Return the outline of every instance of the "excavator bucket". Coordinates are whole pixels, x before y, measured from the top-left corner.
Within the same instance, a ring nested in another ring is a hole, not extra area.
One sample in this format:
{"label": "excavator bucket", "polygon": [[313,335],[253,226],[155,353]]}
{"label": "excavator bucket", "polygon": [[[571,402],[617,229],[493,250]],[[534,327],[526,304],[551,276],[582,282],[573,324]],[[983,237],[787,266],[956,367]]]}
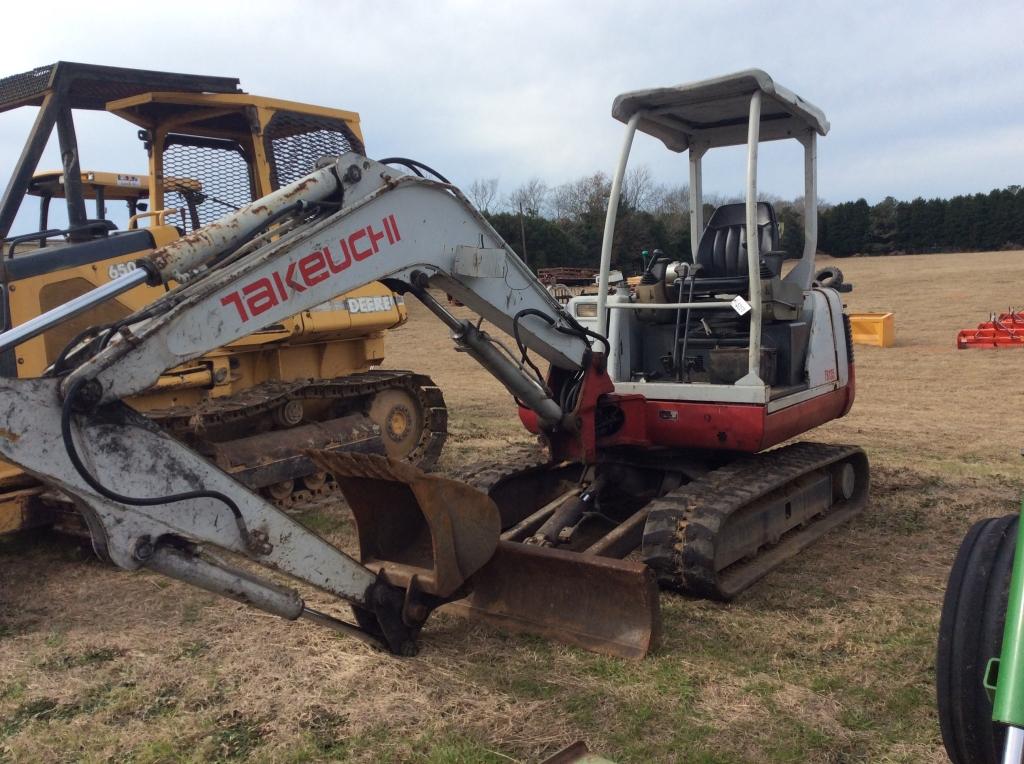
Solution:
{"label": "excavator bucket", "polygon": [[646,564],[501,540],[499,508],[489,496],[462,482],[423,473],[407,463],[376,455],[308,450],[309,456],[319,468],[334,475],[353,513],[359,538],[360,561],[372,570],[382,571],[391,584],[407,587],[414,583],[421,591],[443,598],[457,596],[465,583],[470,596],[446,605],[446,609],[509,631],[528,633],[618,657],[641,658],[655,645],[661,627],[656,579]]}
{"label": "excavator bucket", "polygon": [[488,496],[463,483],[427,474],[405,462],[377,455],[309,450],[307,454],[319,468],[333,474],[352,511],[359,540],[361,563],[372,570],[382,571],[392,585],[409,587],[414,577],[416,586],[420,591],[443,598],[450,597],[493,556],[500,535],[500,518],[496,505]]}

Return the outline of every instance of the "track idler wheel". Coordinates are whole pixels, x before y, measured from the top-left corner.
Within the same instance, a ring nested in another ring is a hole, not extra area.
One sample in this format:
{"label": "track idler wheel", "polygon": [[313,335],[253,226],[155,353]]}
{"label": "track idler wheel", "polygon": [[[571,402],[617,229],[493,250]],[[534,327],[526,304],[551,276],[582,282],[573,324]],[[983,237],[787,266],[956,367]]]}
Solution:
{"label": "track idler wheel", "polygon": [[368,414],[369,418],[380,427],[382,439],[388,456],[401,459],[409,456],[420,443],[424,427],[423,413],[420,408],[420,403],[410,391],[402,388],[395,388],[382,391],[373,397]]}
{"label": "track idler wheel", "polygon": [[993,764],[1001,760],[1007,728],[992,721],[992,705],[983,682],[989,660],[1000,656],[1018,524],[1017,515],[981,520],[972,526],[959,548],[948,582],[941,615],[936,663],[936,685],[940,727],[946,751],[953,764]]}

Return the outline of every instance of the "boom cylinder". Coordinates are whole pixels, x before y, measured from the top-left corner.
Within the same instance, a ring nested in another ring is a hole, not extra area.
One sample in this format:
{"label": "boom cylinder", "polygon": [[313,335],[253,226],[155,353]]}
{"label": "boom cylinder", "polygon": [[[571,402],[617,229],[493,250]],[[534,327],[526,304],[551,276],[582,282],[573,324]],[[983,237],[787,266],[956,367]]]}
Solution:
{"label": "boom cylinder", "polygon": [[309,203],[323,201],[339,192],[341,184],[338,168],[340,162],[330,164],[299,180],[251,203],[199,229],[186,237],[174,241],[158,249],[139,261],[138,265],[150,274],[152,283],[165,283],[172,279],[182,282],[186,281],[190,272],[245,241],[282,211],[300,202]]}

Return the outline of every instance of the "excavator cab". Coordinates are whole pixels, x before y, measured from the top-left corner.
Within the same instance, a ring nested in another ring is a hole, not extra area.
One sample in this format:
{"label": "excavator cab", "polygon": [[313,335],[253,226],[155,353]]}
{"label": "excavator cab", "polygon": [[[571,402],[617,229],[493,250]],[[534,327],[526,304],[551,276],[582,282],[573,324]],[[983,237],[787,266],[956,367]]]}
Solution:
{"label": "excavator cab", "polygon": [[[765,451],[849,412],[854,398],[854,369],[848,322],[838,291],[814,283],[817,219],[816,140],[830,129],[823,112],[756,69],[703,81],[625,93],[613,100],[612,115],[626,125],[626,135],[613,178],[602,245],[597,294],[572,297],[566,310],[593,334],[593,350],[604,353],[605,386],[593,393],[595,440],[577,445],[547,435],[531,412],[520,406],[523,424],[552,444],[553,461],[586,464],[580,488],[602,511],[567,512],[568,499],[519,537],[559,549],[574,549],[562,539],[579,538],[603,521],[606,541],[590,542],[598,557],[637,555],[667,588],[724,601],[736,597],[784,561],[865,507],[869,483],[868,459],[859,447],[799,443]],[[671,153],[689,153],[690,252],[651,257],[634,289],[611,270],[618,207],[631,149],[637,131],[659,140]],[[804,177],[804,248],[794,262],[780,246],[781,232],[773,206],[758,200],[758,148],[763,141],[795,140],[802,146]],[[720,206],[705,223],[701,163],[711,149],[746,146],[746,201]],[[505,476],[488,490],[503,512],[514,511],[527,489],[539,485],[536,472]],[[553,372],[548,384],[556,390],[561,379]]]}
{"label": "excavator cab", "polygon": [[[626,138],[613,184],[601,262],[599,295],[573,299],[569,310],[611,341],[609,369],[617,394],[646,396],[652,438],[662,445],[755,453],[845,414],[853,403],[854,379],[848,326],[839,293],[813,284],[817,236],[817,137],[826,135],[830,126],[822,111],[772,80],[764,71],[750,70],[693,84],[629,92],[615,98],[612,115],[626,125]],[[634,292],[624,285],[609,289],[612,243],[619,193],[636,131],[658,138],[670,152],[689,154],[690,252],[657,256],[649,262]],[[758,200],[758,146],[764,141],[795,140],[802,145],[804,163],[804,249],[794,263],[780,245],[780,228],[772,204]],[[705,223],[701,163],[710,150],[736,146],[747,146],[745,202],[719,206]]]}

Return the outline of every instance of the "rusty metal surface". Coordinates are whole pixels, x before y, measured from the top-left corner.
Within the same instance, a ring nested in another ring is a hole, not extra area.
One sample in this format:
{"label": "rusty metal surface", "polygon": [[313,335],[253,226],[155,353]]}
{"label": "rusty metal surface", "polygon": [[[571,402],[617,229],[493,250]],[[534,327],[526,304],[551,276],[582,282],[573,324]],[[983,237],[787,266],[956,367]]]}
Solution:
{"label": "rusty metal surface", "polygon": [[357,451],[384,454],[384,447],[379,435],[379,429],[362,414],[350,414],[321,422],[315,422],[286,429],[275,430],[213,445],[214,461],[222,468],[252,488],[259,488],[283,481],[292,480],[317,471],[304,452],[311,449],[337,451]]}
{"label": "rusty metal surface", "polygon": [[497,507],[489,497],[464,483],[424,473],[406,462],[368,454],[307,451],[307,455],[322,469],[334,475],[353,513],[360,544],[360,562],[373,571],[383,570],[389,583],[407,588],[414,578],[418,590],[440,597],[449,597],[492,556],[500,534],[500,521]]}
{"label": "rusty metal surface", "polygon": [[474,588],[470,598],[445,606],[452,611],[504,629],[537,635],[617,657],[642,658],[657,642],[660,630],[660,610],[655,575],[642,563],[612,559],[627,555],[638,542],[644,514],[638,511],[583,552],[515,543],[527,538],[561,503],[580,493],[581,465],[546,463],[546,455],[532,451],[503,465],[479,464],[465,468],[459,475],[495,499],[506,526],[494,558],[468,582]]}
{"label": "rusty metal surface", "polygon": [[597,555],[620,558],[625,557],[640,546],[642,539],[644,526],[648,515],[648,509],[644,507],[636,512],[626,520],[586,549],[587,554]]}
{"label": "rusty metal surface", "polygon": [[490,561],[469,580],[474,592],[467,598],[446,606],[447,610],[481,620],[507,630],[532,634],[575,645],[594,652],[625,658],[642,659],[658,642],[661,624],[657,584],[653,573],[645,564],[505,541],[501,541]]}

